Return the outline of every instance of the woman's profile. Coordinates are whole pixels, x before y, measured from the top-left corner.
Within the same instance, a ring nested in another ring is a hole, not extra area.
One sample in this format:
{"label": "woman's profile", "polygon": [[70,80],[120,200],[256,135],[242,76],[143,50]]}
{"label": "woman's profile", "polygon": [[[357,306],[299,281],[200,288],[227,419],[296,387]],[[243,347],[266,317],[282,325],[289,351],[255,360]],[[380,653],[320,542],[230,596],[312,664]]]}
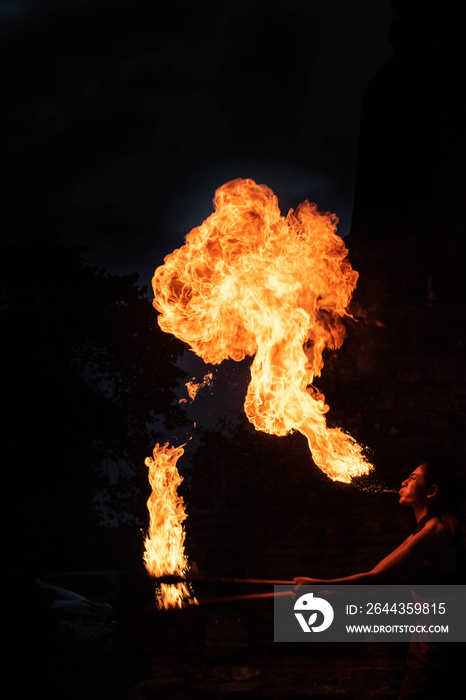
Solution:
{"label": "woman's profile", "polygon": [[[416,522],[414,531],[394,550],[369,571],[334,579],[321,579],[297,576],[294,580],[297,586],[311,584],[405,584],[413,586],[422,584],[453,585],[465,583],[466,559],[464,543],[456,512],[464,499],[464,490],[455,472],[444,464],[432,461],[420,464],[403,482],[399,491],[399,503],[412,508]],[[459,669],[454,657],[458,655],[458,645],[453,643],[412,642],[409,647],[407,661],[408,670],[402,685],[400,700],[454,697],[446,694],[455,674]]]}

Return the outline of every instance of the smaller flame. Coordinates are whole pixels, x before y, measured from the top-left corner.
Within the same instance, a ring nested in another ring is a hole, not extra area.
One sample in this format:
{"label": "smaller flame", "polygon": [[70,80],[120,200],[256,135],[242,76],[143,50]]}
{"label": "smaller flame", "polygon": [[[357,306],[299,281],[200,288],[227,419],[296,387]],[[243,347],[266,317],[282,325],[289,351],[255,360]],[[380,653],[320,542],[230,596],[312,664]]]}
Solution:
{"label": "smaller flame", "polygon": [[[153,458],[146,458],[145,463],[149,470],[149,480],[152,491],[147,503],[150,519],[148,534],[145,539],[145,551],[143,557],[147,572],[156,578],[171,575],[184,577],[189,568],[184,548],[185,534],[183,523],[187,516],[183,499],[178,493],[178,488],[183,480],[179,473],[176,465],[179,458],[184,452],[183,447],[170,447],[167,442],[163,447],[156,444],[153,451]],[[178,607],[183,607],[187,602],[196,603],[185,581],[173,584],[161,583],[156,589],[156,604],[159,609]]]}
{"label": "smaller flame", "polygon": [[203,378],[203,382],[196,382],[194,378],[190,381],[185,384],[188,391],[189,396],[192,402],[196,397],[200,389],[201,389],[207,386],[212,387],[213,377],[212,373],[207,373]]}

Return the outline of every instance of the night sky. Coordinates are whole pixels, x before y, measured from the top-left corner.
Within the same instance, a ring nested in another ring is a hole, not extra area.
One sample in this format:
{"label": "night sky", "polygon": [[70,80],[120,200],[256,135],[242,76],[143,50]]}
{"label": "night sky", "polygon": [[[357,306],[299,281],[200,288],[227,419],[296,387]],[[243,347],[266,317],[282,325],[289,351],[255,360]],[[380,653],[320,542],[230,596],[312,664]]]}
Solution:
{"label": "night sky", "polygon": [[391,19],[390,0],[266,1],[223,3],[159,4],[149,0],[0,0],[2,235],[10,237],[21,231],[55,231],[61,239],[88,247],[87,260],[113,273],[140,273],[140,284],[149,286],[153,270],[175,248],[183,244],[184,236],[211,213],[215,188],[235,177],[249,177],[274,189],[284,213],[307,198],[340,217],[339,233],[346,236],[350,228],[361,101],[366,84],[394,53],[387,37]]}

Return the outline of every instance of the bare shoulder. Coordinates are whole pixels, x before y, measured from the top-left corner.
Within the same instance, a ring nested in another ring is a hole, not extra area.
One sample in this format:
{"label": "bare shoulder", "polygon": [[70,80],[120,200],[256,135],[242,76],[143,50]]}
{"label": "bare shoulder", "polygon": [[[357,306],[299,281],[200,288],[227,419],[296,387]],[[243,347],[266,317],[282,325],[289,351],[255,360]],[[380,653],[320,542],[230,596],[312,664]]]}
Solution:
{"label": "bare shoulder", "polygon": [[434,517],[429,520],[420,531],[420,532],[416,534],[424,538],[435,539],[449,539],[449,533],[447,528],[444,524],[439,517]]}

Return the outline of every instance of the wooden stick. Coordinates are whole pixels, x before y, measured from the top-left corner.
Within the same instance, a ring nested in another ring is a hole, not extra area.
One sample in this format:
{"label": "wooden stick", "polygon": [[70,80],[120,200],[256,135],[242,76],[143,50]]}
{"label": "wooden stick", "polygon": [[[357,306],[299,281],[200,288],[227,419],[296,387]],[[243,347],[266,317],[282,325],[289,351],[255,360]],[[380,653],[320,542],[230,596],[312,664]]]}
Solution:
{"label": "wooden stick", "polygon": [[157,583],[161,583],[174,584],[184,582],[193,582],[197,581],[202,582],[233,583],[242,583],[254,585],[282,585],[295,586],[294,582],[289,580],[272,580],[264,579],[242,578],[223,577],[217,576],[211,576],[196,574],[189,574],[185,576],[169,575],[155,578]]}
{"label": "wooden stick", "polygon": [[199,605],[222,603],[231,602],[241,600],[258,600],[286,596],[295,597],[294,591],[285,591],[277,593],[272,592],[252,594],[248,594],[229,596],[217,598],[205,599],[199,599],[198,601]]}

